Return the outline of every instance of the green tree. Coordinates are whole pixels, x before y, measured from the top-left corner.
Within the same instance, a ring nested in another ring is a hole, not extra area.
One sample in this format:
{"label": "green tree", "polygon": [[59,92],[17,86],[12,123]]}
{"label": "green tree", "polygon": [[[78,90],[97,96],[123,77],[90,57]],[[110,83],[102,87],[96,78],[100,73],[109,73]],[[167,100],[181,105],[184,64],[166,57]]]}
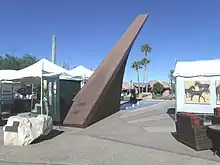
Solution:
{"label": "green tree", "polygon": [[37,62],[38,60],[36,57],[29,54],[23,54],[25,55],[21,58],[20,59],[20,69],[27,67]]}
{"label": "green tree", "polygon": [[134,61],[131,66],[137,73],[137,79],[139,86],[139,94],[140,92],[140,77],[139,79],[140,75],[139,77],[139,71],[142,67],[141,62],[139,61]]}
{"label": "green tree", "polygon": [[24,68],[33,64],[37,62],[38,61],[36,57],[29,54],[26,54],[22,57],[18,57],[7,54],[4,55],[6,56],[0,56],[0,69],[9,69],[18,70]]}
{"label": "green tree", "polygon": [[[152,48],[147,44],[143,44],[143,46],[142,44],[140,49],[142,50],[140,51],[144,53],[144,56],[147,60],[148,56],[148,53],[151,52]],[[145,82],[145,79],[147,83],[147,65],[150,63],[146,63],[144,66],[144,78],[143,82]]]}
{"label": "green tree", "polygon": [[19,66],[20,68],[20,63],[19,58],[8,54],[4,54],[6,55],[2,57],[1,60],[1,69],[16,69],[14,70],[20,69]]}
{"label": "green tree", "polygon": [[163,85],[160,83],[158,82],[154,84],[152,89],[152,93],[154,93],[156,95],[162,95],[162,93],[164,89]]}
{"label": "green tree", "polygon": [[175,92],[175,77],[173,76],[174,70],[175,69],[170,69],[168,77],[170,81],[171,87],[171,93]]}
{"label": "green tree", "polygon": [[[145,84],[145,80],[146,74],[147,68],[146,70],[147,67],[150,63],[150,59],[148,57],[144,57],[143,59],[142,57],[141,64],[144,68],[145,70],[144,71],[143,80],[143,84]],[[143,93],[143,89],[142,87],[142,91]]]}

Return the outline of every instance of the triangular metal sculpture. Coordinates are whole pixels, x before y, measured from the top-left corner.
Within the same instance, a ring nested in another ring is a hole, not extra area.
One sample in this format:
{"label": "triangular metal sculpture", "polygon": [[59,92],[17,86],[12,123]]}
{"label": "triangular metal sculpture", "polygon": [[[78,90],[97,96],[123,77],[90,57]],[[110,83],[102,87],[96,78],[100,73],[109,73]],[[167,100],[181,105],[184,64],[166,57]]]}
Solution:
{"label": "triangular metal sculpture", "polygon": [[72,105],[65,119],[64,120],[63,125],[84,128],[103,119],[104,118],[117,112],[120,110],[120,101],[122,85],[124,73],[125,68],[128,57],[133,44],[136,38],[143,26],[148,17],[148,14],[144,14],[138,16],[118,42],[100,65],[96,70],[89,80],[76,96]]}

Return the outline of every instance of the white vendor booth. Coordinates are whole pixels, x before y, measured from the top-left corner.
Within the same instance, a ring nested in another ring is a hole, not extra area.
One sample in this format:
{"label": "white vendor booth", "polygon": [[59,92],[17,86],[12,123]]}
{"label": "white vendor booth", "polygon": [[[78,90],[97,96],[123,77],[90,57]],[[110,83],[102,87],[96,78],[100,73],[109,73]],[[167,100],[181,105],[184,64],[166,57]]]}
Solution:
{"label": "white vendor booth", "polygon": [[[41,94],[40,99],[40,103],[38,103],[38,99],[36,99],[37,104],[36,105],[33,110],[37,113],[40,111],[41,114],[46,114],[50,113],[47,111],[49,111],[47,107],[49,106],[51,110],[50,112],[53,113],[49,116],[52,116],[54,121],[60,121],[60,107],[62,107],[63,106],[61,101],[65,100],[66,101],[67,100],[66,95],[72,98],[70,99],[71,101],[73,96],[70,94],[74,92],[76,93],[80,90],[80,86],[81,80],[78,79],[73,77],[69,71],[45,59],[42,59],[34,64],[23,69],[17,71],[17,74],[12,77],[9,78],[9,80],[14,81],[21,82],[25,84],[34,85],[40,85],[41,88],[39,93]],[[35,100],[31,102],[31,109]],[[65,99],[62,97],[65,96]]]}
{"label": "white vendor booth", "polygon": [[91,70],[84,67],[80,65],[80,66],[77,67],[71,70],[70,69],[70,74],[74,77],[76,77],[82,79],[82,82],[81,87],[85,86],[84,85],[92,75],[92,74],[95,72]]}
{"label": "white vendor booth", "polygon": [[5,115],[7,115],[11,113],[11,109],[13,105],[13,95],[17,89],[18,88],[20,88],[21,84],[19,82],[5,81],[6,80],[13,78],[17,75],[17,71],[15,70],[0,70],[0,115],[1,117]]}
{"label": "white vendor booth", "polygon": [[[62,121],[69,109],[69,107],[72,103],[72,99],[80,89],[80,85],[81,81],[78,80],[71,75],[68,70],[58,66],[45,59],[43,59],[30,66],[20,70],[15,73],[17,74],[8,78],[8,80],[22,82],[25,84],[38,85],[40,84],[40,99],[39,103],[37,98],[35,103],[33,96],[31,99],[30,113],[19,113],[18,115],[10,116],[8,119],[7,124],[3,127],[4,135],[4,145],[25,146],[30,145],[35,140],[41,137],[48,135],[52,131],[53,127],[53,123],[62,123]],[[32,105],[35,105],[34,109]],[[32,94],[34,94],[33,91],[32,89]]]}
{"label": "white vendor booth", "polygon": [[220,95],[220,60],[206,60],[202,61],[179,62],[177,61],[173,75],[176,79],[176,113],[181,112],[189,112],[208,115],[208,114],[213,115],[214,111],[214,108],[220,106],[220,100],[216,98]]}
{"label": "white vendor booth", "polygon": [[41,77],[45,75],[46,74],[61,74],[60,80],[61,79],[67,79],[72,80],[73,78],[68,70],[65,69],[55,64],[54,64],[46,59],[42,59],[36,63],[23,69],[17,71],[17,75],[10,79],[15,80],[22,80],[25,82],[31,83],[34,82],[40,82]]}

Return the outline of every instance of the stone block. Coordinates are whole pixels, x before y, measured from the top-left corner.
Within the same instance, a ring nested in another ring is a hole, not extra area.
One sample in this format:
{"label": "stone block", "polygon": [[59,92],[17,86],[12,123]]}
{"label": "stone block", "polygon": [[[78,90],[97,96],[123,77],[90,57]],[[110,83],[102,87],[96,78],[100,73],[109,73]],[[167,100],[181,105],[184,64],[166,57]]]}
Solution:
{"label": "stone block", "polygon": [[26,146],[32,143],[34,140],[43,135],[47,135],[48,134],[52,131],[53,127],[52,117],[45,115],[39,115],[35,117],[31,116],[21,116],[17,115],[19,116],[13,116],[9,117],[9,118],[6,125],[3,127],[4,135],[4,145],[22,146]]}

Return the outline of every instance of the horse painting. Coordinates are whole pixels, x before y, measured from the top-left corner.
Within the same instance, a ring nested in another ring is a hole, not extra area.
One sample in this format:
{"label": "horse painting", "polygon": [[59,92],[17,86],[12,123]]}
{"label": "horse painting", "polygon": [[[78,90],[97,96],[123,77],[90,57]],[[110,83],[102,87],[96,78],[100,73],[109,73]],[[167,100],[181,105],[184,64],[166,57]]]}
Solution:
{"label": "horse painting", "polygon": [[195,84],[195,86],[198,86],[199,90],[202,90],[208,94],[210,94],[209,88],[210,86],[210,84],[205,83],[203,84],[198,81],[196,81]]}
{"label": "horse painting", "polygon": [[185,93],[186,97],[191,97],[191,91],[195,90],[195,86],[190,86],[190,88],[186,89],[185,88]]}
{"label": "horse painting", "polygon": [[[207,103],[209,100],[210,88],[210,84],[205,82],[195,81],[190,81],[185,84],[185,94],[186,102],[191,103],[201,103],[201,97],[203,101],[202,103]],[[220,94],[220,86],[219,88],[219,96]],[[195,99],[193,98],[196,97]]]}
{"label": "horse painting", "polygon": [[198,102],[200,102],[200,99],[203,98],[204,102],[206,102],[205,97],[203,95],[204,91],[205,92],[207,91],[203,89],[198,91],[193,90],[193,88],[188,88],[190,89],[185,89],[185,91],[186,97],[190,97],[190,100],[193,101],[193,97],[196,96],[200,96],[198,98]]}
{"label": "horse painting", "polygon": [[216,100],[219,101],[220,101],[220,84],[216,86]]}

